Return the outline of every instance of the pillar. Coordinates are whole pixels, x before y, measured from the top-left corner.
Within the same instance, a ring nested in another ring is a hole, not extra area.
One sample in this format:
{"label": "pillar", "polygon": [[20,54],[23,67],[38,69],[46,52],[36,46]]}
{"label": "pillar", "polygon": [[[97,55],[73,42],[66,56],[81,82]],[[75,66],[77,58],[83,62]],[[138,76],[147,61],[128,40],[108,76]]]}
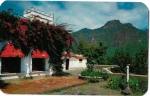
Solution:
{"label": "pillar", "polygon": [[45,71],[48,71],[49,70],[48,59],[47,57],[45,60]]}
{"label": "pillar", "polygon": [[129,66],[127,66],[127,85],[129,82]]}
{"label": "pillar", "polygon": [[29,55],[29,72],[32,72],[32,59]]}
{"label": "pillar", "polygon": [[45,71],[48,71],[49,74],[52,74],[52,72],[49,62],[49,58],[46,58],[45,63]]}

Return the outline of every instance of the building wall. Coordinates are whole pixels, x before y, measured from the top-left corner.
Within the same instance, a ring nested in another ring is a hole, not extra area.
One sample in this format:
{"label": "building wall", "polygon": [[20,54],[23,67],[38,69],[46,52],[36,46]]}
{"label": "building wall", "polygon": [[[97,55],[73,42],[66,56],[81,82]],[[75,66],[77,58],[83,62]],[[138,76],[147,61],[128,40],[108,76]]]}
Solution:
{"label": "building wall", "polygon": [[[70,58],[69,59],[69,69],[67,70],[71,70],[82,69],[86,68],[87,59],[82,59],[82,62],[78,61],[80,60],[73,57],[72,57]],[[63,66],[63,70],[66,70],[66,60],[64,60]]]}

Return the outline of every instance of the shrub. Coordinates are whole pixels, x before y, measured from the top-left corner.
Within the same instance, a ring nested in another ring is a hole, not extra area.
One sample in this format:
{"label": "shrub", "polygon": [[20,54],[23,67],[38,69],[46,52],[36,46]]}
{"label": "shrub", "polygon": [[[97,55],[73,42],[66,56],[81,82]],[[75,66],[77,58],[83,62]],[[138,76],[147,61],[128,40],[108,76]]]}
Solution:
{"label": "shrub", "polygon": [[108,88],[119,90],[120,89],[119,84],[119,78],[117,77],[113,77],[112,79],[111,77],[111,81],[110,79],[108,83],[106,86]]}
{"label": "shrub", "polygon": [[[148,85],[148,79],[144,78],[132,77],[129,79],[129,85],[132,91],[132,92],[137,93],[139,92],[143,94],[147,91]],[[127,85],[125,76],[121,76],[123,77],[114,77],[109,80],[106,86],[108,88],[114,89],[117,90],[124,90]]]}
{"label": "shrub", "polygon": [[52,76],[69,76],[71,74],[66,72],[61,71],[63,72],[57,72],[56,70],[56,73],[53,73]]}
{"label": "shrub", "polygon": [[58,88],[54,91],[57,92],[61,92],[61,88]]}
{"label": "shrub", "polygon": [[98,78],[90,78],[89,77],[88,82],[92,83],[96,83],[100,81]]}
{"label": "shrub", "polygon": [[81,72],[81,76],[86,76],[97,77],[101,77],[105,80],[107,80],[109,76],[108,75],[107,73],[99,72],[100,71],[96,71],[92,70],[94,71],[89,70],[85,70]]}
{"label": "shrub", "polygon": [[121,73],[121,71],[120,67],[113,67],[115,68],[111,68],[111,72],[116,73]]}

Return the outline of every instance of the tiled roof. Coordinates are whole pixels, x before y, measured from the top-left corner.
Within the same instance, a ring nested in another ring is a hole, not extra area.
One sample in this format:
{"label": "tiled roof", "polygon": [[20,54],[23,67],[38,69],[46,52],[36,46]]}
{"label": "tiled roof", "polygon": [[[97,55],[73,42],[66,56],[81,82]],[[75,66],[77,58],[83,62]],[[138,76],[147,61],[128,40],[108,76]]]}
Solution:
{"label": "tiled roof", "polygon": [[64,58],[65,57],[70,57],[68,58],[74,57],[78,59],[83,59],[87,58],[81,55],[78,55],[71,52],[69,54],[65,53],[63,53]]}
{"label": "tiled roof", "polygon": [[34,58],[49,58],[50,57],[46,51],[40,51],[37,49],[36,49],[32,51],[32,53],[31,57]]}
{"label": "tiled roof", "polygon": [[4,48],[4,51],[3,49],[0,55],[0,57],[24,57],[24,55],[21,50],[22,49],[15,49],[15,47],[11,44],[8,43]]}

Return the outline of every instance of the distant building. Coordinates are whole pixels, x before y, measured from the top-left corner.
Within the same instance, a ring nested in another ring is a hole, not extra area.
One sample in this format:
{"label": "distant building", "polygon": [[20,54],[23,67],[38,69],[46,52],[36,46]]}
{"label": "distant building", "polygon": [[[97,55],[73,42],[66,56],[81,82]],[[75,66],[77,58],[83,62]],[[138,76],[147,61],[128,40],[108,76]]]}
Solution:
{"label": "distant building", "polygon": [[62,59],[64,59],[63,68],[63,70],[73,70],[80,69],[84,69],[88,66],[86,66],[87,60],[87,58],[81,55],[75,54],[71,52],[68,54],[65,52],[64,51]]}
{"label": "distant building", "polygon": [[29,20],[39,19],[39,20],[44,22],[45,23],[54,24],[54,14],[48,14],[43,12],[45,11],[36,10],[32,7],[29,9],[24,11],[24,15],[22,15],[26,18],[31,19]]}

